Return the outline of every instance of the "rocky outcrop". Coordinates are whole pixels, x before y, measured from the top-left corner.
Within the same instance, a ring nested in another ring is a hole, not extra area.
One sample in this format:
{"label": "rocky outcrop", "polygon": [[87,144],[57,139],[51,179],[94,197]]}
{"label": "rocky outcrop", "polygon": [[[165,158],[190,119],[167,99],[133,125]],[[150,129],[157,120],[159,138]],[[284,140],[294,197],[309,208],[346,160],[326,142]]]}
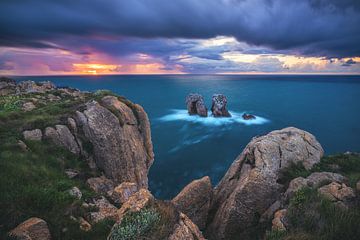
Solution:
{"label": "rocky outcrop", "polygon": [[51,140],[52,141],[56,144],[64,147],[71,152],[75,154],[80,154],[80,149],[75,139],[75,138],[70,131],[67,126],[63,125],[56,125],[55,128],[51,127],[47,127],[45,130],[44,137]]}
{"label": "rocky outcrop", "polygon": [[31,111],[32,110],[36,108],[36,107],[33,102],[25,102],[22,106],[22,110],[25,112]]}
{"label": "rocky outcrop", "polygon": [[109,219],[116,220],[117,218],[117,213],[118,209],[113,205],[104,197],[103,196],[100,198],[93,201],[95,202],[91,205],[94,206],[97,210],[98,211],[90,212],[88,217],[89,221],[93,224],[105,219]]}
{"label": "rocky outcrop", "polygon": [[108,194],[108,192],[112,192],[115,186],[114,182],[107,178],[103,176],[99,177],[89,178],[87,181],[88,186],[94,191],[99,194],[103,194],[104,195]]}
{"label": "rocky outcrop", "polygon": [[180,218],[178,223],[176,224],[174,232],[169,236],[168,240],[205,240],[198,228],[185,214],[181,213],[180,214]]}
{"label": "rocky outcrop", "polygon": [[295,128],[291,127],[280,130],[274,131],[264,136],[255,138],[249,143],[241,154],[233,163],[223,178],[214,190],[214,194],[211,212],[209,218],[210,224],[206,231],[210,239],[237,239],[240,235],[242,239],[251,239],[254,229],[259,217],[276,201],[284,190],[284,186],[277,182],[279,178],[279,174],[280,170],[296,163],[302,163],[306,169],[310,169],[314,164],[318,163],[323,155],[323,149],[314,136],[309,133]]}
{"label": "rocky outcrop", "polygon": [[42,219],[33,217],[27,220],[19,225],[13,230],[9,233],[10,236],[16,238],[16,239],[27,240],[50,240],[51,238],[49,230],[46,222]]}
{"label": "rocky outcrop", "polygon": [[350,187],[346,186],[345,184],[341,184],[337,182],[333,182],[329,184],[322,187],[318,189],[318,192],[328,199],[333,202],[338,206],[344,207],[347,208],[351,203],[353,199],[354,201],[355,195],[356,197],[354,190]]}
{"label": "rocky outcrop", "polygon": [[134,182],[140,187],[147,188],[148,184],[147,173],[153,161],[153,154],[150,133],[149,123],[146,114],[140,106],[134,104],[128,105],[113,96],[107,96],[102,99],[101,104],[95,101],[87,103],[83,112],[77,112],[77,125],[81,127],[85,137],[92,143],[94,157],[97,167],[104,171],[105,175],[116,183],[129,182]]}
{"label": "rocky outcrop", "polygon": [[211,110],[214,117],[231,117],[231,115],[228,111],[226,107],[227,103],[227,97],[222,94],[214,94],[212,97],[212,105]]}
{"label": "rocky outcrop", "polygon": [[275,212],[274,217],[272,221],[272,228],[273,230],[282,231],[286,231],[286,219],[287,209],[282,209]]}
{"label": "rocky outcrop", "polygon": [[242,116],[243,119],[245,120],[249,120],[256,119],[256,118],[254,115],[250,114],[246,114],[245,112]]}
{"label": "rocky outcrop", "polygon": [[207,109],[205,105],[203,97],[200,94],[192,93],[186,97],[186,102],[188,113],[191,115],[198,115],[202,117],[207,117]]}
{"label": "rocky outcrop", "polygon": [[0,96],[6,96],[4,95],[14,94],[16,90],[16,81],[12,79],[4,77],[1,77],[0,80]]}
{"label": "rocky outcrop", "polygon": [[27,130],[23,132],[23,136],[25,140],[40,141],[41,141],[42,137],[42,131],[39,129],[36,129],[32,130]]}
{"label": "rocky outcrop", "polygon": [[124,182],[122,183],[116,187],[114,189],[110,194],[111,199],[116,203],[121,204],[125,203],[132,195],[138,191],[139,191],[138,186],[134,183],[126,182]]}
{"label": "rocky outcrop", "polygon": [[210,206],[212,195],[212,188],[210,178],[207,176],[200,179],[193,181],[184,188],[172,201],[178,210],[182,212],[188,216],[200,229],[204,229],[206,222]]}
{"label": "rocky outcrop", "polygon": [[56,88],[54,84],[51,82],[50,81],[36,82],[28,80],[29,81],[23,81],[18,84],[16,88],[16,92],[17,94],[24,93],[44,93],[47,91],[48,91],[52,90]]}

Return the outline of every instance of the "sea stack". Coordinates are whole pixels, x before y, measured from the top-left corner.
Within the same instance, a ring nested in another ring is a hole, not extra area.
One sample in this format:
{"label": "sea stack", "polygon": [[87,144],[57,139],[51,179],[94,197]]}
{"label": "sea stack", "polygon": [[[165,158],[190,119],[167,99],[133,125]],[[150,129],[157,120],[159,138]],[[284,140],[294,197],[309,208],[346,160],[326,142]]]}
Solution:
{"label": "sea stack", "polygon": [[207,117],[207,109],[205,105],[203,97],[199,94],[195,93],[190,93],[186,98],[186,102],[188,113],[191,115],[198,115],[202,117]]}
{"label": "sea stack", "polygon": [[214,94],[212,97],[212,105],[211,110],[214,117],[231,117],[231,115],[228,111],[226,107],[227,103],[227,99],[225,95],[221,94]]}

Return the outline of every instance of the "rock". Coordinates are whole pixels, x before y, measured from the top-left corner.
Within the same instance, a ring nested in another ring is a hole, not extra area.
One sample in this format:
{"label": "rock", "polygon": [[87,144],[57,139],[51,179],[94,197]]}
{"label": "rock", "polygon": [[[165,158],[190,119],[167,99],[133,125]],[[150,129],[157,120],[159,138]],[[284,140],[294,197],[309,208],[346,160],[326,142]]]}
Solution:
{"label": "rock", "polygon": [[175,229],[168,239],[171,240],[205,240],[205,239],[202,235],[202,234],[198,228],[185,214],[181,213],[180,214],[180,219],[178,224],[177,224]]}
{"label": "rock", "polygon": [[77,127],[76,122],[73,118],[69,118],[67,119],[68,123],[68,126],[70,130],[72,133],[76,133],[77,131]]}
{"label": "rock", "polygon": [[102,196],[101,198],[94,201],[94,204],[98,211],[89,213],[89,221],[93,224],[105,219],[109,219],[116,220],[117,218],[117,213],[118,209],[116,207],[109,203],[109,202],[106,198]]}
{"label": "rock", "polygon": [[243,119],[245,120],[249,120],[256,119],[256,118],[254,115],[250,114],[246,114],[245,112],[242,116]]}
{"label": "rock", "polygon": [[251,239],[252,233],[257,230],[254,227],[259,218],[280,196],[284,188],[284,186],[277,182],[280,177],[280,170],[284,169],[292,164],[302,163],[306,169],[310,169],[314,164],[318,163],[323,155],[323,149],[314,136],[307,132],[291,127],[271,132],[267,135],[255,138],[248,144],[244,150],[233,163],[223,178],[214,190],[214,195],[209,220],[210,224],[207,229],[207,235],[212,239],[232,239],[236,236],[240,236],[244,239]]}
{"label": "rock", "polygon": [[212,97],[212,105],[211,110],[214,117],[231,117],[231,115],[228,111],[226,107],[227,103],[227,99],[224,95],[220,94],[214,94]]}
{"label": "rock", "polygon": [[112,191],[111,191],[107,193],[111,196],[111,198],[115,203],[122,204],[126,202],[132,195],[138,191],[139,191],[138,186],[134,183],[127,182],[123,182]]}
{"label": "rock", "polygon": [[185,214],[201,229],[205,228],[207,218],[210,206],[212,195],[212,188],[209,176],[206,176],[198,180],[194,180],[183,189],[172,201],[179,211]]}
{"label": "rock", "polygon": [[34,217],[27,220],[19,225],[13,230],[9,233],[9,235],[16,238],[16,239],[29,240],[50,240],[51,238],[49,230],[46,222],[43,220],[39,218]]}
{"label": "rock", "polygon": [[259,223],[265,223],[273,218],[274,214],[282,207],[282,202],[279,200],[277,200],[262,214],[259,220]]}
{"label": "rock", "polygon": [[306,178],[300,177],[293,179],[289,184],[289,186],[285,193],[285,199],[287,200],[291,198],[294,194],[296,192],[302,188],[307,187],[313,188],[317,189],[323,185],[328,184],[335,181],[336,182],[343,183],[347,181],[347,179],[343,176],[339,174],[335,173],[327,172],[314,172]]}
{"label": "rock", "polygon": [[27,102],[22,105],[22,110],[26,112],[29,111],[30,111],[36,108],[36,106],[31,102]]}
{"label": "rock", "polygon": [[79,171],[78,171],[74,169],[67,169],[66,168],[65,173],[70,179],[76,178],[79,174]]}
{"label": "rock", "polygon": [[345,185],[346,184],[342,184],[335,182],[333,182],[329,184],[322,187],[318,189],[318,192],[328,199],[333,202],[340,202],[339,205],[343,206],[347,206],[348,203],[352,201],[355,197],[356,196],[353,189],[352,188]]}
{"label": "rock", "polygon": [[282,231],[286,231],[286,217],[287,209],[281,209],[276,212],[272,221],[272,230]]}
{"label": "rock", "polygon": [[28,146],[23,142],[24,141],[18,140],[17,144],[23,152],[25,152],[29,151],[29,150]]}
{"label": "rock", "polygon": [[48,93],[47,98],[51,103],[53,101],[57,101],[61,100],[61,97],[53,95],[54,94],[49,94]]}
{"label": "rock", "polygon": [[80,229],[86,232],[90,231],[92,228],[91,224],[84,219],[85,218],[80,217],[79,219]]}
{"label": "rock", "polygon": [[107,107],[104,107],[95,101],[90,102],[86,104],[86,109],[83,113],[77,112],[77,124],[81,126],[86,138],[90,141],[93,146],[94,157],[97,167],[104,171],[105,175],[116,183],[129,182],[134,182],[140,187],[147,188],[148,184],[147,173],[153,161],[153,154],[151,141],[149,123],[145,112],[134,104],[128,102],[125,104],[112,96],[107,96],[102,99],[102,103]]}
{"label": "rock", "polygon": [[55,89],[55,85],[52,83],[48,81],[41,82],[37,83],[33,81],[27,80],[29,81],[23,81],[18,84],[16,88],[16,91],[18,94],[23,93],[44,93],[47,91],[49,91]]}
{"label": "rock", "polygon": [[115,185],[113,181],[103,176],[100,177],[90,178],[87,180],[87,183],[91,189],[95,191],[97,193],[105,195],[106,194],[110,191],[113,191]]}
{"label": "rock", "polygon": [[27,130],[23,132],[23,136],[25,140],[40,141],[41,141],[42,137],[42,133],[40,129],[36,129],[32,130]]}
{"label": "rock", "polygon": [[190,93],[186,98],[186,102],[188,113],[191,115],[198,115],[202,117],[207,117],[207,109],[205,105],[203,97],[199,94]]}
{"label": "rock", "polygon": [[82,193],[79,188],[75,187],[72,188],[68,191],[70,195],[80,200],[82,197]]}
{"label": "rock", "polygon": [[54,142],[54,143],[64,147],[71,152],[75,154],[80,154],[80,150],[79,146],[76,141],[75,138],[70,131],[67,126],[63,125],[57,125],[56,124],[55,129],[51,127],[47,127],[44,134],[45,138],[49,139]]}
{"label": "rock", "polygon": [[6,96],[4,95],[14,94],[16,90],[16,81],[12,79],[4,77],[0,77],[0,96]]}

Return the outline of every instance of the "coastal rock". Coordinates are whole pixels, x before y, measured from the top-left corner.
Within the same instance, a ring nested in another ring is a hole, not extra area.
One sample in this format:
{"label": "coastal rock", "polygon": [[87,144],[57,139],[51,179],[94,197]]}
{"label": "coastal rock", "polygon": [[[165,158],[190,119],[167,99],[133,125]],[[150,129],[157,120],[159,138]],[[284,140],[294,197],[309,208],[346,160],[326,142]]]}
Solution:
{"label": "coastal rock", "polygon": [[50,240],[51,238],[49,230],[46,222],[43,220],[39,218],[34,217],[25,221],[19,225],[13,230],[9,233],[10,236],[16,238],[16,239],[27,240]]}
{"label": "coastal rock", "polygon": [[248,144],[244,150],[233,163],[223,178],[214,190],[209,227],[207,229],[207,233],[210,239],[236,239],[236,236],[241,236],[241,239],[252,239],[252,235],[256,230],[253,225],[258,221],[258,216],[263,214],[280,196],[285,187],[276,181],[280,178],[280,170],[289,166],[295,163],[302,163],[306,169],[310,169],[314,164],[318,163],[323,155],[323,149],[312,134],[296,128],[290,127],[284,129],[271,132],[267,135],[255,138]]}
{"label": "coastal rock", "polygon": [[286,219],[287,209],[280,209],[282,210],[278,210],[274,215],[274,217],[272,221],[272,230],[282,231],[286,231]]}
{"label": "coastal rock", "polygon": [[70,131],[67,126],[63,125],[57,125],[56,124],[55,129],[51,127],[47,127],[44,134],[45,138],[52,140],[54,143],[64,147],[71,152],[75,154],[80,154],[80,149],[75,139],[75,138]]}
{"label": "coastal rock", "polygon": [[30,111],[36,108],[36,106],[31,102],[27,102],[22,105],[22,109],[25,113],[26,112]]}
{"label": "coastal rock", "polygon": [[205,239],[202,235],[202,234],[198,228],[185,214],[181,213],[180,214],[180,219],[178,224],[177,222],[174,232],[170,235],[168,239],[171,240],[205,240]]}
{"label": "coastal rock", "polygon": [[203,178],[193,181],[184,188],[172,201],[179,211],[187,215],[200,229],[204,229],[206,222],[210,206],[212,195],[212,188],[210,180],[208,176],[203,177]]}
{"label": "coastal rock", "polygon": [[77,112],[77,124],[81,126],[86,138],[90,141],[93,147],[94,157],[97,167],[104,171],[105,175],[116,183],[129,182],[134,182],[140,187],[147,188],[148,184],[147,173],[153,161],[153,154],[150,133],[149,123],[145,112],[138,106],[129,102],[125,104],[115,97],[111,96],[106,96],[101,101],[106,107],[102,106],[97,101],[92,101],[86,104],[86,108],[83,113]]}
{"label": "coastal rock", "polygon": [[106,194],[110,191],[113,191],[115,185],[113,181],[103,176],[99,177],[89,178],[87,181],[88,186],[94,191],[97,193],[105,195]]}
{"label": "coastal rock", "polygon": [[123,217],[129,212],[137,212],[144,208],[146,206],[150,204],[150,202],[155,200],[155,199],[149,191],[145,189],[140,189],[140,190],[131,196],[129,197],[128,201],[123,204],[119,210],[118,209],[117,216],[118,222],[120,222]]}
{"label": "coastal rock", "polygon": [[29,81],[23,81],[18,84],[16,88],[16,91],[18,94],[23,93],[44,93],[47,91],[49,91],[55,89],[55,85],[52,83],[48,81],[41,82],[37,83],[33,81],[27,80]]}
{"label": "coastal rock", "polygon": [[42,137],[42,133],[40,129],[36,129],[32,130],[27,130],[23,132],[23,136],[25,140],[40,141],[41,141]]}
{"label": "coastal rock", "polygon": [[300,177],[293,179],[289,184],[288,188],[285,193],[285,199],[290,199],[295,193],[296,192],[302,188],[307,187],[314,188],[316,189],[322,186],[330,183],[333,182],[343,183],[347,181],[347,179],[343,176],[339,174],[335,173],[327,172],[314,172],[306,178]]}
{"label": "coastal rock", "polygon": [[214,117],[231,117],[231,115],[228,111],[226,107],[227,103],[227,97],[222,94],[214,94],[212,97],[212,105],[211,110]]}
{"label": "coastal rock", "polygon": [[0,77],[0,96],[6,96],[4,95],[14,94],[16,90],[16,81],[12,79],[4,77]]}
{"label": "coastal rock", "polygon": [[139,191],[138,186],[134,183],[127,182],[123,182],[112,191],[111,191],[110,195],[112,200],[116,203],[121,204],[125,203],[132,195],[138,191]]}
{"label": "coastal rock", "polygon": [[245,112],[242,116],[243,119],[245,120],[249,120],[256,119],[256,118],[254,115],[250,114],[246,114]]}
{"label": "coastal rock", "polygon": [[117,213],[118,209],[109,202],[106,198],[102,196],[101,198],[94,201],[94,205],[98,210],[99,211],[89,213],[89,221],[93,224],[105,219],[109,219],[116,220],[117,218]]}
{"label": "coastal rock", "polygon": [[198,115],[202,117],[207,117],[207,109],[205,105],[203,97],[200,94],[192,93],[186,97],[186,102],[188,113],[191,115]]}
{"label": "coastal rock", "polygon": [[331,201],[336,203],[338,205],[345,207],[349,206],[348,205],[355,197],[356,196],[353,189],[349,187],[344,184],[342,184],[335,182],[330,183],[330,184],[323,186],[317,190],[317,191]]}

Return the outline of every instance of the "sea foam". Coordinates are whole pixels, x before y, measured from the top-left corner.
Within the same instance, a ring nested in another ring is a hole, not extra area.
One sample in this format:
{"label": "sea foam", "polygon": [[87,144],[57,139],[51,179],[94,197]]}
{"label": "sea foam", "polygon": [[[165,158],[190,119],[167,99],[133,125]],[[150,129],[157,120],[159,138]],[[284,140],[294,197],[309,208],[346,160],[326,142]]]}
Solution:
{"label": "sea foam", "polygon": [[180,121],[184,121],[193,123],[197,123],[210,126],[218,126],[225,125],[234,124],[238,123],[246,125],[258,125],[267,123],[269,120],[265,118],[255,115],[256,119],[245,120],[241,117],[245,112],[238,113],[240,112],[229,111],[232,116],[230,117],[225,117],[221,118],[212,116],[210,110],[208,113],[208,117],[202,117],[195,115],[189,115],[187,110],[181,109],[171,109],[171,113],[159,118],[158,120],[164,122]]}

